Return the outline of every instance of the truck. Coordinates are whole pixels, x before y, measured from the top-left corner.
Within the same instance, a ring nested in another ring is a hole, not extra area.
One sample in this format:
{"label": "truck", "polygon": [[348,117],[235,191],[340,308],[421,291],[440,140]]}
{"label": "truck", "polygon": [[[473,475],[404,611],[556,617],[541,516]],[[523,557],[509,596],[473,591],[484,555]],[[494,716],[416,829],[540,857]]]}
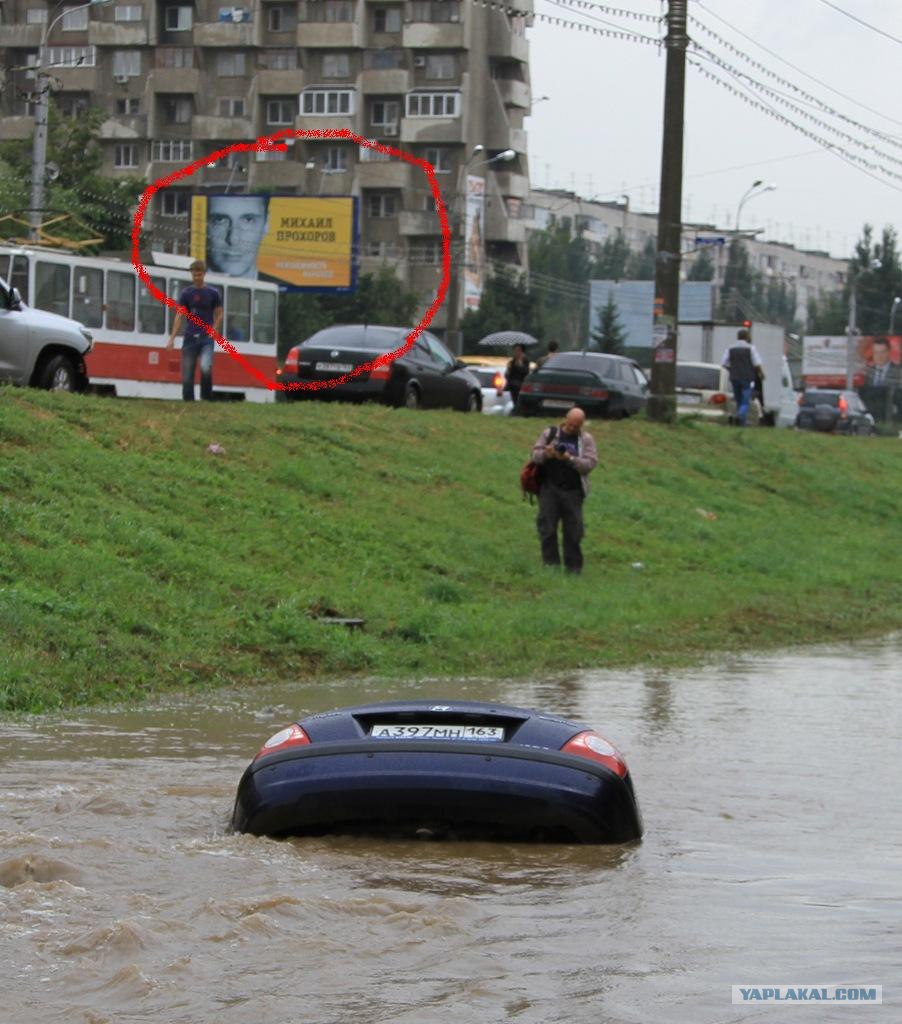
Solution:
{"label": "truck", "polygon": [[785,352],[785,334],[783,326],[761,322],[719,322],[709,321],[680,321],[678,328],[677,362],[695,362],[721,364],[725,351],[735,343],[738,331],[744,328],[749,331],[751,341],[761,357],[764,373],[764,405],[762,421],[765,425],[794,426],[797,409],[797,394],[793,388],[792,378]]}

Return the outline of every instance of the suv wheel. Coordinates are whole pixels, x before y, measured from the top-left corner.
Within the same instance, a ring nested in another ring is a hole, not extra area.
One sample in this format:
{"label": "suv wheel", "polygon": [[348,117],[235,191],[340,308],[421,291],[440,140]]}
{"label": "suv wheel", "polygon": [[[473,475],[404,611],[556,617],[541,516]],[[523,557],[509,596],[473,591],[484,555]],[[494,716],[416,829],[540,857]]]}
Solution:
{"label": "suv wheel", "polygon": [[418,410],[421,406],[421,402],[419,390],[414,384],[408,382],[404,395],[403,403],[405,408],[413,410]]}
{"label": "suv wheel", "polygon": [[38,385],[46,390],[74,392],[78,390],[79,382],[75,366],[70,356],[59,354],[49,359],[41,372]]}

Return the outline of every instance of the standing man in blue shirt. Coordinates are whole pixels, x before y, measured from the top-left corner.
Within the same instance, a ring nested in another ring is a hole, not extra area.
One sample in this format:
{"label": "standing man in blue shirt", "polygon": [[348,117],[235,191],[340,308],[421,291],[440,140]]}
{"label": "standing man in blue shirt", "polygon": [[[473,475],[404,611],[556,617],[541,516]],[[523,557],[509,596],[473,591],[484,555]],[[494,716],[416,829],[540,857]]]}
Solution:
{"label": "standing man in blue shirt", "polygon": [[[174,318],[172,330],[167,343],[167,349],[172,349],[177,335],[185,324],[181,358],[183,400],[194,401],[194,384],[196,367],[199,360],[201,374],[200,391],[202,400],[212,400],[212,367],[214,348],[214,340],[202,327],[187,317],[181,309]],[[206,264],[200,259],[191,264],[192,285],[182,290],[178,299],[178,304],[216,332],[220,329],[223,317],[222,299],[218,290],[205,284]]]}
{"label": "standing man in blue shirt", "polygon": [[753,385],[758,375],[763,383],[764,373],[761,358],[756,348],[751,342],[748,330],[742,328],[737,333],[737,341],[723,354],[722,365],[728,369],[737,408],[737,421],[740,426],[746,425],[752,394]]}

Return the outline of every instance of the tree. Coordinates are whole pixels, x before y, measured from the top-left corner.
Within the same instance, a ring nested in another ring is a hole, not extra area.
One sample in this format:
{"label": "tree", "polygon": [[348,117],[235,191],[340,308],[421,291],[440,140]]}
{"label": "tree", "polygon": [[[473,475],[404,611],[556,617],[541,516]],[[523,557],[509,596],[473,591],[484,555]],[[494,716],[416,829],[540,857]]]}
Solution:
{"label": "tree", "polygon": [[[884,227],[880,242],[873,241],[873,228],[866,224],[850,261],[847,278],[846,299],[848,303],[852,287],[856,287],[857,303],[857,326],[862,334],[869,335],[884,333],[888,330],[890,313],[894,298],[902,293],[902,270],[900,266],[896,231],[890,226]],[[873,265],[879,260],[879,267]]]}
{"label": "tree", "polygon": [[499,266],[489,274],[484,286],[479,308],[475,310],[468,310],[461,319],[464,352],[474,352],[480,339],[488,334],[504,330],[517,330],[536,335],[539,330],[537,299],[527,288],[524,276],[513,267]]}
{"label": "tree", "polygon": [[626,270],[626,278],[632,280],[655,280],[657,253],[657,247],[654,239],[648,238],[641,252],[631,251]]}
{"label": "tree", "polygon": [[618,232],[614,237],[606,239],[597,255],[591,268],[591,280],[611,280],[618,281],[625,278],[627,264],[630,257],[631,251],[622,234]]}
{"label": "tree", "polygon": [[529,241],[530,291],[536,294],[538,307],[538,332],[541,337],[557,337],[563,349],[581,347],[588,315],[588,284],[592,264],[587,241],[580,235],[572,238],[570,219],[563,218],[553,228],[533,233]]}
{"label": "tree", "polygon": [[592,339],[599,351],[612,354],[623,354],[625,341],[624,329],[619,317],[618,309],[612,291],[609,296],[607,303],[599,309],[598,318],[598,327],[591,335]]}
{"label": "tree", "polygon": [[690,281],[707,282],[713,281],[715,274],[715,265],[707,248],[700,248],[696,250],[696,254],[689,267],[686,279]]}
{"label": "tree", "polygon": [[721,319],[736,321],[744,318],[747,307],[744,303],[753,303],[758,287],[757,274],[751,264],[745,244],[739,238],[733,238],[730,244],[718,314]]}
{"label": "tree", "polygon": [[[118,177],[111,179],[102,175],[102,150],[98,141],[101,126],[108,116],[106,112],[92,108],[74,117],[64,117],[51,99],[48,117],[48,161],[58,168],[58,177],[46,184],[44,221],[55,212],[72,214],[71,220],[53,225],[53,234],[74,240],[95,236],[102,237],[104,242],[83,251],[130,248],[134,211],[138,198],[147,185],[138,177]],[[32,165],[32,140],[25,139],[0,143],[0,216],[12,215],[27,221]]]}
{"label": "tree", "polygon": [[848,305],[842,291],[836,291],[819,298],[810,298],[808,305],[808,315],[806,333],[814,335],[840,335],[845,333],[848,321]]}
{"label": "tree", "polygon": [[356,323],[413,326],[418,300],[417,294],[405,288],[392,267],[384,265],[374,274],[364,274],[359,277],[356,291],[349,294],[285,293],[280,296],[279,311],[280,326],[278,358],[282,359],[289,349],[322,328],[337,323]]}

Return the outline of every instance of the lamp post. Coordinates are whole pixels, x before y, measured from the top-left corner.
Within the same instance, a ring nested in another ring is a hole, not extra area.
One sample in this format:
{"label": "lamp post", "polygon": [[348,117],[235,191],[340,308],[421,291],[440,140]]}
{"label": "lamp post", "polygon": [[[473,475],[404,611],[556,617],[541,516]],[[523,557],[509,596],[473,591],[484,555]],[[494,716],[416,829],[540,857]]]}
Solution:
{"label": "lamp post", "polygon": [[857,326],[857,290],[859,281],[863,275],[872,271],[878,270],[882,267],[882,263],[879,259],[875,258],[869,261],[868,266],[860,271],[851,282],[849,309],[849,319],[847,330],[846,379],[846,389],[851,390],[854,386],[854,375],[856,359],[855,342],[858,333]]}
{"label": "lamp post", "polygon": [[[484,152],[484,147],[480,144],[475,146],[473,152],[461,168],[458,177],[458,189],[454,199],[450,229],[451,255],[451,271],[448,292],[448,304],[445,333],[445,342],[453,355],[461,355],[460,320],[461,276],[465,259],[466,241],[461,229],[465,226],[465,219],[462,215],[467,193],[466,186],[463,193],[464,203],[461,203],[460,178],[463,178],[466,185],[466,176],[474,159]],[[484,167],[497,162],[508,162],[516,158],[516,151],[508,149],[482,162],[476,167]],[[461,261],[455,259],[454,248],[460,241]]]}
{"label": "lamp post", "polygon": [[899,304],[902,303],[902,297],[896,296],[893,300],[891,307],[889,321],[889,330],[888,332],[891,336],[894,332],[894,324],[896,309]]}
{"label": "lamp post", "polygon": [[31,241],[39,241],[44,199],[44,188],[46,172],[47,136],[49,105],[49,82],[45,72],[47,65],[47,45],[51,31],[59,21],[77,11],[109,2],[112,0],[88,0],[88,2],[61,10],[46,26],[43,32],[39,48],[37,66],[35,70],[35,84],[37,95],[35,103],[33,152],[31,181],[30,224],[29,236]]}
{"label": "lamp post", "polygon": [[735,225],[735,231],[738,235],[740,228],[740,220],[743,207],[749,199],[754,198],[767,192],[776,190],[776,185],[772,184],[764,185],[763,181],[759,179],[754,182],[741,198],[738,204]]}

